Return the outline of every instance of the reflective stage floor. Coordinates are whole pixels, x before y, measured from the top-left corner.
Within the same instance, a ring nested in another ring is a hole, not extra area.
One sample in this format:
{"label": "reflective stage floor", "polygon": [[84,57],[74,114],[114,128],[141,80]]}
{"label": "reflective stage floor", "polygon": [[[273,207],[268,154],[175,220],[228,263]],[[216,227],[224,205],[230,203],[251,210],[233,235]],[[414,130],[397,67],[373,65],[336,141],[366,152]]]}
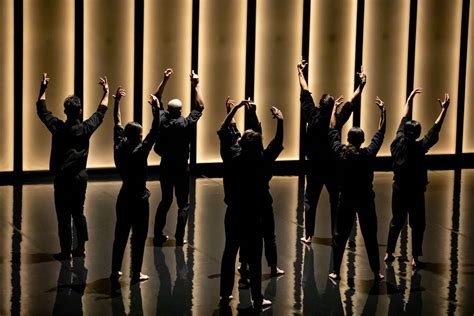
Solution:
{"label": "reflective stage floor", "polygon": [[[115,203],[121,182],[89,182],[85,210],[88,222],[90,240],[87,244],[85,259],[76,259],[61,263],[51,257],[59,248],[53,198],[53,186],[49,184],[0,187],[0,315],[43,315],[58,314],[113,315],[134,314],[157,315],[226,315],[246,313],[250,298],[249,289],[234,289],[234,299],[229,309],[219,309],[220,262],[224,244],[224,212],[222,179],[198,178],[192,182],[191,201],[195,206],[187,227],[188,246],[175,247],[173,239],[162,248],[153,247],[151,240],[155,213],[161,195],[158,181],[147,184],[151,192],[149,234],[142,271],[150,276],[150,281],[130,286],[129,277],[130,255],[127,245],[120,291],[111,292],[109,279],[115,215]],[[273,307],[262,313],[270,315],[348,315],[373,314],[474,315],[474,170],[458,171],[434,171],[429,173],[430,182],[426,196],[427,227],[425,232],[423,260],[428,263],[425,269],[414,272],[410,264],[411,244],[410,230],[404,229],[396,250],[397,259],[389,268],[382,264],[382,272],[387,278],[378,285],[374,285],[360,231],[356,233],[356,248],[346,249],[340,283],[334,284],[327,277],[331,267],[330,219],[328,197],[325,189],[321,197],[316,222],[316,234],[311,247],[305,247],[298,239],[303,236],[303,180],[297,177],[274,177],[271,183],[276,223],[279,266],[287,273],[278,279],[270,278],[264,257],[262,285],[266,297],[274,302]],[[378,238],[381,260],[384,253],[391,214],[391,195],[392,173],[379,172],[374,180],[378,220]],[[176,223],[176,204],[173,202],[165,232],[172,236]]]}

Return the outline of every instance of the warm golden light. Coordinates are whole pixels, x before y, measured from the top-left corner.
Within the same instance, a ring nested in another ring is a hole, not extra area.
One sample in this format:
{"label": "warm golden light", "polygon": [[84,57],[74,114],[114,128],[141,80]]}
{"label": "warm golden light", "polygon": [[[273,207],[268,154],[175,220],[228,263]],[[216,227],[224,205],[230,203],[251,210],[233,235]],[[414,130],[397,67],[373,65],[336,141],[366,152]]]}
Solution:
{"label": "warm golden light", "polygon": [[[144,131],[148,131],[152,121],[151,112],[147,102],[149,94],[154,91],[163,78],[163,71],[170,66],[175,72],[167,85],[163,97],[165,108],[168,101],[174,98],[180,99],[183,103],[183,114],[188,115],[190,106],[190,87],[189,74],[191,70],[192,38],[192,1],[184,0],[145,0],[144,21],[144,47],[143,70],[143,125]],[[152,152],[148,160],[149,165],[159,164],[160,160],[159,156]]]}
{"label": "warm golden light", "polygon": [[[311,3],[311,19],[309,61],[309,74],[308,83],[315,102],[317,105],[322,94],[327,93],[335,96],[344,95],[346,100],[350,98],[353,92],[354,81],[355,75],[354,70],[356,42],[357,1],[348,0],[341,1],[324,0]],[[296,61],[290,74],[294,74],[291,80],[297,82],[296,69]],[[343,133],[345,136],[345,130],[352,125],[352,117],[347,123]],[[299,98],[295,100],[295,105],[299,103]],[[334,23],[334,21],[345,21],[342,23]]]}
{"label": "warm golden light", "polygon": [[272,118],[269,110],[272,105],[281,109],[285,118],[285,131],[284,150],[280,156],[279,160],[299,160],[299,141],[300,127],[299,96],[300,90],[297,78],[296,64],[300,59],[302,47],[303,1],[299,0],[291,1],[263,1],[257,1],[256,16],[256,40],[255,63],[255,100],[257,104],[259,117],[262,123],[264,142],[264,146],[273,138],[276,128],[276,123]]}
{"label": "warm golden light", "polygon": [[14,62],[14,51],[13,38],[14,34],[13,19],[13,2],[6,0],[0,0],[0,19],[1,23],[0,32],[0,69],[2,69],[0,76],[0,104],[3,104],[0,108],[0,153],[0,171],[13,171],[13,110],[14,106],[13,91],[14,88],[13,83],[14,72],[13,68]]}
{"label": "warm golden light", "polygon": [[101,87],[97,84],[99,76],[107,76],[110,88],[109,110],[102,124],[91,139],[88,167],[114,167],[113,152],[113,95],[120,84],[127,92],[127,96],[121,101],[121,111],[123,124],[133,120],[134,70],[134,6],[133,1],[121,0],[104,0],[102,1],[84,1],[84,118],[88,117],[96,110],[102,95]]}
{"label": "warm golden light", "polygon": [[422,124],[422,134],[426,133],[438,116],[440,109],[437,99],[442,98],[445,92],[449,93],[451,100],[451,105],[441,132],[438,144],[430,150],[430,154],[451,154],[455,152],[456,134],[456,121],[458,97],[458,84],[460,49],[460,38],[462,2],[446,0],[433,1],[429,0],[418,0],[415,69],[414,87],[423,87],[423,93],[415,99],[413,117]]}
{"label": "warm golden light", "polygon": [[471,3],[470,10],[469,28],[468,35],[468,49],[467,56],[466,79],[465,92],[464,115],[463,144],[463,152],[468,153],[474,153],[474,137],[472,131],[474,127],[474,112],[473,108],[474,100],[474,31],[474,4]]}
{"label": "warm golden light", "polygon": [[51,80],[47,92],[47,102],[49,110],[62,119],[66,119],[63,110],[63,102],[65,97],[74,93],[74,3],[70,1],[48,1],[24,0],[23,5],[23,166],[24,170],[47,170],[49,166],[49,161],[51,141],[51,134],[37,117],[35,105],[38,95],[39,83],[43,72],[47,72]]}
{"label": "warm golden light", "polygon": [[3,312],[11,311],[11,296],[10,294],[12,290],[11,271],[12,246],[13,226],[9,225],[12,223],[13,215],[13,186],[0,186],[0,223],[2,226],[2,230],[0,230],[0,257],[2,260],[0,263],[1,268],[0,271],[0,282],[2,285],[2,295],[0,295],[0,309]]}
{"label": "warm golden light", "polygon": [[[225,102],[228,95],[237,100],[244,99],[245,87],[246,35],[246,25],[247,5],[246,1],[234,0],[223,1],[219,0],[200,1],[199,52],[199,71],[201,86],[206,105],[203,117],[198,125],[197,136],[197,162],[220,162],[219,141],[216,133],[226,115]],[[243,129],[243,110],[239,117],[240,128]]]}
{"label": "warm golden light", "polygon": [[364,30],[363,61],[364,69],[367,74],[367,84],[363,93],[361,112],[361,126],[365,133],[366,141],[364,145],[368,145],[372,137],[378,129],[380,113],[374,101],[377,95],[385,102],[387,110],[387,127],[384,144],[377,156],[390,156],[390,145],[400,121],[405,103],[407,74],[410,5],[409,1],[401,2],[396,2],[388,0],[366,0],[364,19]]}

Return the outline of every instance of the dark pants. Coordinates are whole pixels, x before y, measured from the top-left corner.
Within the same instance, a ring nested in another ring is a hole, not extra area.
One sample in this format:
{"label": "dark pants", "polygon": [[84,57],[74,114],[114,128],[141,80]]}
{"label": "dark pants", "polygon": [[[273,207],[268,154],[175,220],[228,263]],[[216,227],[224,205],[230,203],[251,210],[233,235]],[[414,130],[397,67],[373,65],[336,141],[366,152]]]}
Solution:
{"label": "dark pants", "polygon": [[409,224],[412,230],[412,252],[413,256],[422,256],[422,248],[423,236],[425,228],[425,208],[424,191],[420,190],[404,189],[394,183],[392,193],[392,219],[390,223],[390,227],[387,245],[387,253],[393,253],[401,230],[405,224],[408,214],[409,216]]}
{"label": "dark pants", "polygon": [[62,253],[69,254],[71,251],[72,242],[71,223],[71,216],[77,233],[78,246],[83,247],[88,238],[87,223],[84,214],[84,204],[88,177],[86,171],[84,170],[76,175],[56,175],[54,182],[54,192],[56,212],[58,224],[58,232],[61,250]]}
{"label": "dark pants", "polygon": [[371,270],[375,273],[379,272],[380,268],[378,243],[377,238],[377,218],[373,196],[364,198],[359,196],[352,199],[345,199],[341,193],[341,197],[338,208],[333,240],[333,270],[339,274],[343,256],[347,241],[353,227],[357,212],[360,227],[365,244]]}
{"label": "dark pants", "polygon": [[235,272],[235,263],[240,244],[239,227],[237,210],[228,207],[225,216],[225,246],[222,258],[221,265],[220,294],[221,298],[228,298],[232,293],[234,284]]}
{"label": "dark pants", "polygon": [[316,212],[317,206],[323,186],[325,186],[329,193],[331,214],[331,231],[333,235],[337,209],[338,197],[338,189],[334,173],[332,171],[333,167],[328,165],[322,166],[315,166],[316,162],[308,161],[311,165],[306,176],[306,187],[304,203],[305,203],[305,232],[306,236],[314,236]]}
{"label": "dark pants", "polygon": [[188,219],[190,206],[189,201],[189,172],[185,171],[175,172],[167,171],[163,168],[160,176],[160,180],[162,195],[162,199],[158,207],[155,218],[154,235],[155,238],[160,238],[163,234],[163,230],[166,224],[166,220],[167,214],[171,206],[173,199],[173,190],[174,188],[178,206],[177,226],[176,227],[175,237],[177,241],[183,241],[185,231],[185,227]]}
{"label": "dark pants", "polygon": [[115,229],[115,236],[113,245],[112,264],[112,272],[120,271],[124,253],[130,232],[132,230],[131,246],[132,258],[132,271],[135,275],[141,271],[144,253],[145,244],[148,232],[149,210],[149,193],[145,195],[130,194],[121,190],[118,197],[116,207],[116,215],[117,219]]}
{"label": "dark pants", "polygon": [[241,245],[241,251],[245,253],[245,257],[247,260],[249,267],[250,286],[252,298],[254,304],[258,304],[262,302],[263,298],[261,290],[261,279],[262,270],[261,261],[263,244],[262,231],[260,225],[254,225],[250,223],[242,234]]}

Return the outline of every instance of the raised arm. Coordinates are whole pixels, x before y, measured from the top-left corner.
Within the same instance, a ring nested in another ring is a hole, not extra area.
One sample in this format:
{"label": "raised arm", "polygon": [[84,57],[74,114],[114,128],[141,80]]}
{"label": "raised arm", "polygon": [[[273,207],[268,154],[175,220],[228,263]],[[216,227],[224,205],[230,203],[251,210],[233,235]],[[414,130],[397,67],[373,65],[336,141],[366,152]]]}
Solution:
{"label": "raised arm", "polygon": [[172,69],[171,68],[167,68],[164,72],[163,80],[161,82],[153,94],[155,96],[159,99],[160,103],[161,102],[164,90],[168,81],[173,73],[174,73]]}
{"label": "raised arm", "polygon": [[415,88],[410,94],[406,101],[406,103],[404,109],[403,117],[409,119],[407,120],[411,120],[412,118],[412,113],[413,101],[414,97],[418,94],[420,94],[423,92],[422,88]]}
{"label": "raised arm", "polygon": [[380,111],[379,130],[385,133],[386,127],[386,111],[384,102],[377,96],[376,99],[375,103],[378,107]]}
{"label": "raised arm", "polygon": [[354,104],[360,104],[360,102],[361,94],[366,84],[367,76],[365,72],[364,71],[363,66],[361,66],[361,71],[359,72],[357,72],[357,74],[360,80],[360,82],[356,90],[355,90],[351,99],[350,102]]}
{"label": "raised arm", "polygon": [[301,61],[297,64],[298,76],[299,81],[300,85],[302,91],[309,91],[308,89],[308,85],[305,78],[304,74],[304,70],[307,66],[308,64],[305,60],[301,59]]}
{"label": "raised arm", "polygon": [[57,130],[58,123],[61,121],[56,117],[47,109],[46,100],[46,92],[50,78],[47,77],[47,73],[43,73],[42,79],[40,85],[38,99],[36,103],[37,114],[40,119],[45,125],[52,134]]}
{"label": "raised arm", "polygon": [[192,70],[191,74],[190,75],[191,85],[193,86],[195,93],[196,99],[195,97],[196,103],[194,109],[200,112],[204,111],[204,102],[199,82],[199,76]]}
{"label": "raised arm", "polygon": [[357,72],[360,82],[357,88],[354,92],[349,102],[346,102],[339,112],[336,112],[336,126],[333,128],[340,130],[349,119],[355,108],[360,107],[361,99],[361,95],[364,88],[366,84],[367,76],[364,70],[362,65],[361,67],[361,71]]}
{"label": "raised arm", "polygon": [[251,129],[256,132],[262,134],[262,129],[261,124],[258,119],[258,117],[256,111],[256,104],[249,98],[247,101],[245,109],[245,129]]}
{"label": "raised arm", "polygon": [[114,125],[117,126],[121,126],[121,121],[120,102],[121,98],[126,96],[126,92],[120,85],[117,89],[116,93],[117,94],[113,95],[114,101],[114,114],[113,112],[114,118]]}
{"label": "raised arm", "polygon": [[41,81],[39,93],[38,97],[38,101],[41,100],[46,100],[46,92],[50,78],[47,77],[47,73],[43,73],[43,76]]}
{"label": "raised arm", "polygon": [[103,94],[102,98],[98,107],[95,113],[91,117],[84,121],[85,132],[90,135],[100,126],[103,121],[104,116],[108,108],[109,91],[109,87],[106,75],[104,78],[99,78],[99,85],[102,86]]}
{"label": "raised arm", "polygon": [[238,110],[248,102],[247,100],[243,100],[238,104],[232,107],[229,113],[228,113],[221,126],[221,130],[227,129],[230,125],[233,120],[234,117]]}
{"label": "raised arm", "polygon": [[273,118],[277,120],[277,126],[276,133],[274,137],[265,150],[264,154],[266,158],[272,161],[276,160],[283,149],[283,135],[284,131],[283,130],[284,126],[283,123],[283,115],[281,111],[276,107],[272,107],[270,110],[273,116]]}
{"label": "raised arm", "polygon": [[108,81],[106,76],[103,77],[105,78],[100,77],[99,80],[99,85],[101,85],[103,90],[103,95],[100,102],[100,105],[107,107],[108,106],[109,94],[109,88]]}
{"label": "raised arm", "polygon": [[370,156],[376,156],[376,155],[380,149],[383,143],[385,131],[386,129],[386,112],[384,103],[377,95],[375,103],[379,109],[380,111],[379,129],[372,139],[371,142],[367,148],[367,151]]}
{"label": "raised arm", "polygon": [[443,123],[450,103],[450,97],[446,92],[443,100],[437,99],[441,107],[441,110],[436,120],[434,125],[428,132],[424,137],[422,141],[422,146],[426,153],[433,145],[435,145],[439,139],[439,133],[441,129]]}
{"label": "raised arm", "polygon": [[334,104],[331,115],[330,122],[330,128],[335,128],[340,129],[345,122],[341,122],[340,116],[338,115],[337,114],[338,109],[343,102],[343,97],[341,94],[341,96],[337,98],[334,102]]}
{"label": "raised arm", "polygon": [[450,98],[448,93],[445,93],[444,99],[442,100],[438,99],[438,101],[441,107],[441,111],[435,122],[435,124],[439,127],[439,131],[440,130],[444,121],[450,102]]}
{"label": "raised arm", "polygon": [[152,107],[153,119],[151,128],[149,132],[143,141],[143,147],[145,150],[147,155],[151,150],[157,139],[160,125],[160,118],[159,110],[161,106],[160,107],[160,102],[158,98],[153,94],[150,95],[150,99],[148,102],[151,106]]}

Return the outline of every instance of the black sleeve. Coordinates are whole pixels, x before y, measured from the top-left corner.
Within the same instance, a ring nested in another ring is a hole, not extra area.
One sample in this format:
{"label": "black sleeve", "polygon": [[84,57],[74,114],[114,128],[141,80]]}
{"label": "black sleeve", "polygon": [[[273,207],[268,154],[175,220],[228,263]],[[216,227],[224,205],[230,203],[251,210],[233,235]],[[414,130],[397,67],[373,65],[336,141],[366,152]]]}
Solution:
{"label": "black sleeve", "polygon": [[315,105],[314,101],[310,92],[306,90],[302,90],[300,96],[301,111],[303,118],[307,123],[315,125],[321,120],[321,114],[319,108],[315,106]]}
{"label": "black sleeve", "polygon": [[196,124],[198,120],[199,120],[202,115],[202,112],[195,109],[193,109],[190,113],[186,119],[187,126],[190,126]]}
{"label": "black sleeve", "polygon": [[274,138],[269,144],[265,150],[264,154],[267,160],[275,161],[283,150],[284,149],[283,144],[283,120],[278,120],[276,134]]}
{"label": "black sleeve", "polygon": [[222,160],[225,162],[232,158],[233,155],[235,151],[239,149],[239,147],[237,142],[233,134],[233,133],[232,129],[224,127],[217,131],[218,137],[219,135],[220,145],[220,152]]}
{"label": "black sleeve", "polygon": [[379,130],[373,137],[371,142],[367,148],[367,152],[369,156],[371,156],[375,157],[380,149],[383,143],[384,137],[384,132],[383,130]]}
{"label": "black sleeve", "polygon": [[114,148],[116,148],[123,142],[124,138],[124,128],[120,125],[115,125],[114,128]]}
{"label": "black sleeve", "polygon": [[424,137],[421,142],[422,147],[425,153],[433,146],[438,142],[439,138],[439,134],[441,127],[439,124],[434,124],[433,126]]}
{"label": "black sleeve", "polygon": [[142,145],[148,155],[156,141],[159,129],[161,114],[156,114],[158,115],[154,115],[154,116],[151,128],[149,132],[143,141]]}
{"label": "black sleeve", "polygon": [[40,119],[52,134],[53,134],[57,131],[59,126],[62,122],[62,121],[55,116],[47,109],[46,102],[45,100],[38,100],[36,104],[37,112],[37,114]]}
{"label": "black sleeve", "polygon": [[245,109],[245,129],[252,129],[252,130],[261,134],[262,134],[262,129],[261,124],[259,121],[255,110],[251,110]]}
{"label": "black sleeve", "polygon": [[407,117],[405,115],[401,120],[398,128],[396,134],[396,138],[403,136],[404,136],[404,126],[406,122],[410,121],[411,120]]}
{"label": "black sleeve", "polygon": [[92,135],[96,129],[100,126],[103,121],[104,116],[108,108],[108,107],[101,104],[100,104],[97,109],[95,113],[89,118],[86,120],[84,122],[85,131],[87,135]]}
{"label": "black sleeve", "polygon": [[331,128],[329,128],[328,135],[329,143],[331,151],[335,152],[333,153],[338,153],[342,148],[344,145],[341,144],[340,133],[337,129]]}
{"label": "black sleeve", "polygon": [[340,112],[336,114],[336,128],[337,130],[341,130],[344,125],[349,119],[351,115],[353,112],[355,105],[351,102],[347,101],[343,106]]}

